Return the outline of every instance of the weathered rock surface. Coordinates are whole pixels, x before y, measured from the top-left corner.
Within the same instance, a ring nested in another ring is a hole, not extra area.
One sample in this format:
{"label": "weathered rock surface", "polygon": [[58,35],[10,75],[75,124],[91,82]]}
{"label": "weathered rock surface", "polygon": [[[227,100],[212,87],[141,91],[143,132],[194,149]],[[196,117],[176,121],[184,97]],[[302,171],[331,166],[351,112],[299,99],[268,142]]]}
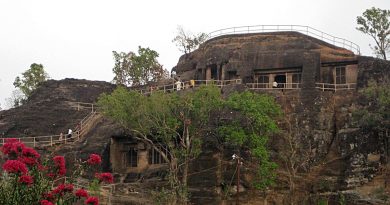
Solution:
{"label": "weathered rock surface", "polygon": [[233,78],[228,72],[237,72],[233,75],[243,78],[246,82],[246,78],[251,76],[254,69],[265,70],[275,68],[293,68],[302,67],[305,63],[307,54],[318,54],[321,62],[322,63],[349,62],[356,61],[356,57],[353,52],[340,48],[306,35],[296,32],[274,32],[270,33],[246,34],[229,36],[229,35],[214,38],[201,45],[198,49],[191,53],[181,56],[177,65],[173,69],[183,80],[198,79],[202,79],[202,70],[212,65],[218,66],[224,66],[226,69],[225,79]]}
{"label": "weathered rock surface", "polygon": [[90,111],[90,109],[81,109],[78,111],[68,102],[75,102],[94,103],[102,92],[111,92],[116,86],[109,83],[100,81],[92,81],[73,79],[65,79],[59,81],[53,80],[49,80],[41,85],[31,96],[26,104],[13,109],[0,111],[0,134],[5,137],[41,136],[52,135],[58,135],[61,133],[67,133],[68,128],[75,128],[78,122],[84,118]]}
{"label": "weathered rock surface", "polygon": [[[361,99],[358,91],[367,85],[368,79],[373,78],[379,81],[390,76],[390,62],[367,57],[355,57],[351,52],[335,47],[329,50],[330,46],[311,38],[304,38],[295,33],[283,33],[273,36],[265,34],[261,36],[251,35],[243,35],[237,41],[224,38],[215,38],[197,51],[181,58],[175,70],[180,73],[194,74],[193,69],[215,63],[228,62],[233,68],[240,68],[243,73],[249,64],[242,65],[242,62],[252,58],[251,65],[258,65],[256,59],[269,54],[268,51],[279,53],[272,62],[264,62],[263,66],[280,66],[286,62],[291,63],[298,62],[302,54],[297,54],[305,49],[317,50],[326,49],[320,54],[321,61],[358,61],[358,90],[338,91],[322,91],[314,89],[258,91],[273,95],[285,113],[285,118],[279,120],[279,125],[282,130],[288,130],[290,123],[300,156],[297,162],[302,164],[296,176],[296,192],[289,196],[288,174],[283,156],[287,151],[285,131],[270,138],[271,157],[279,164],[277,185],[268,191],[265,198],[262,192],[254,190],[251,184],[256,163],[248,160],[241,170],[240,190],[246,190],[240,194],[240,203],[245,204],[282,204],[290,204],[290,199],[297,204],[315,204],[322,199],[328,200],[330,204],[337,204],[342,197],[350,204],[385,204],[384,200],[376,196],[389,190],[379,193],[376,188],[384,187],[385,178],[382,171],[383,165],[384,146],[377,136],[356,126],[352,118],[352,111],[361,108],[359,103]],[[31,97],[26,105],[13,109],[0,112],[0,130],[6,136],[29,135],[44,135],[65,132],[68,127],[73,127],[88,111],[78,111],[66,105],[65,101],[95,102],[101,92],[110,92],[116,87],[110,83],[70,79],[60,81],[49,81],[41,86]],[[221,146],[215,136],[205,136],[201,155],[190,165],[189,187],[193,204],[235,204],[235,192],[229,185],[235,185],[235,164],[230,160],[234,150],[227,145]],[[94,127],[80,142],[59,147],[55,151],[61,154],[85,158],[89,153],[100,153],[105,157],[104,169],[110,170],[108,151],[112,136],[121,136],[124,132],[119,126],[105,118],[98,118]],[[160,179],[152,174],[141,176],[117,189],[119,193],[128,196],[112,199],[118,204],[148,204],[151,200],[149,192]],[[235,91],[248,89],[243,85],[223,87],[224,96]],[[126,176],[117,174],[117,179],[126,180]],[[260,51],[256,43],[264,46]],[[249,38],[253,43],[243,43]],[[218,56],[209,60],[207,56]],[[282,46],[272,42],[281,42]],[[247,156],[244,151],[241,156]],[[201,62],[193,65],[194,61]],[[283,56],[287,56],[285,62]],[[52,127],[52,131],[47,131]]]}

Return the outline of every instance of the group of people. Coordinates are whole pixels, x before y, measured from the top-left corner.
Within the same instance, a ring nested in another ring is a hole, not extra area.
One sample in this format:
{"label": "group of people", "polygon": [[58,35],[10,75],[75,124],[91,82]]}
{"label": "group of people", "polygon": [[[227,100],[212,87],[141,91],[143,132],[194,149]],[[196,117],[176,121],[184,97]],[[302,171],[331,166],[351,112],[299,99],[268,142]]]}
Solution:
{"label": "group of people", "polygon": [[[63,133],[60,133],[60,135],[59,140],[61,141],[67,139],[71,139],[73,135],[73,130],[69,128],[67,134],[66,133],[65,137]],[[80,130],[80,124],[77,124],[76,129],[77,135]]]}
{"label": "group of people", "polygon": [[175,86],[177,91],[180,91],[182,89],[191,87],[191,88],[195,87],[195,80],[190,80],[188,85],[186,85],[182,82],[181,81],[179,78],[178,81],[175,82]]}
{"label": "group of people", "polygon": [[73,131],[73,130],[69,128],[67,133],[65,137],[64,136],[64,135],[61,131],[59,139],[61,141],[64,139],[68,139],[72,137]]}

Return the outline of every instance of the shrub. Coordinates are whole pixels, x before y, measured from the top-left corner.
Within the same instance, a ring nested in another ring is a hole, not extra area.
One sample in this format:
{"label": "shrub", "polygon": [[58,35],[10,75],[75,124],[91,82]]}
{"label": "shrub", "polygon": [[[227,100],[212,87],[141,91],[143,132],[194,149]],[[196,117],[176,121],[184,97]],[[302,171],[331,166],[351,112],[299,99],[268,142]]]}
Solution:
{"label": "shrub", "polygon": [[[73,184],[78,176],[72,175],[64,180],[67,173],[64,156],[55,156],[51,159],[47,159],[43,160],[38,152],[15,139],[8,139],[1,149],[6,160],[2,167],[2,176],[0,180],[0,204],[5,205],[25,205],[29,204],[52,205],[67,205],[83,203],[89,205],[98,205],[98,197],[94,196],[89,196],[88,191],[82,188],[76,189],[77,185]],[[98,171],[90,184],[94,184],[94,194],[99,195],[100,183],[113,183],[113,176],[109,173],[99,173]],[[96,167],[100,165],[101,159],[100,155],[92,154],[88,159],[80,164],[86,166],[79,166],[81,170],[76,171],[73,173],[82,173],[84,169],[97,170]]]}

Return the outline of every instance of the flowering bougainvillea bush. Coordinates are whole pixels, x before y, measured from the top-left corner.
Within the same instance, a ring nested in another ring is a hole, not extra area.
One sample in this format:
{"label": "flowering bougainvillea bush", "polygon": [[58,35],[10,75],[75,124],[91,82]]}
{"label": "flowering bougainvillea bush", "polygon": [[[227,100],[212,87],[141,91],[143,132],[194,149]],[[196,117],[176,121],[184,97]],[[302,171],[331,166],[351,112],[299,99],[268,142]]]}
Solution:
{"label": "flowering bougainvillea bush", "polygon": [[[100,156],[96,154],[91,154],[88,160],[84,161],[80,161],[80,165],[77,170],[72,170],[72,174],[68,174],[66,179],[67,173],[65,159],[63,156],[56,156],[46,159],[42,159],[39,153],[32,148],[26,146],[22,143],[15,139],[9,138],[5,143],[1,149],[5,162],[3,162],[0,183],[0,205],[69,205],[74,204],[99,205],[99,195],[101,183],[113,183],[113,176],[109,173],[102,173],[98,172],[102,161]],[[80,174],[87,170],[95,172],[94,179],[89,183],[88,190],[75,184],[74,183]]]}

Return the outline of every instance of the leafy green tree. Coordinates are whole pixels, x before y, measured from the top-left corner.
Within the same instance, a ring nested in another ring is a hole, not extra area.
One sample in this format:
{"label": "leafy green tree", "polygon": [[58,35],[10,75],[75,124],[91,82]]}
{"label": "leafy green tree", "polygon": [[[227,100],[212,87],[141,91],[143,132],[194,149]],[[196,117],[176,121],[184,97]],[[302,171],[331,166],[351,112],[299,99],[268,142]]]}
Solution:
{"label": "leafy green tree", "polygon": [[136,54],[132,52],[127,53],[123,52],[117,53],[119,52],[113,51],[112,50],[115,63],[113,70],[114,76],[113,82],[119,85],[126,85],[127,83],[128,73],[130,72],[132,64],[131,61],[132,63],[131,57]]}
{"label": "leafy green tree", "polygon": [[49,77],[47,73],[46,73],[42,64],[38,64],[35,63],[31,64],[30,69],[29,69],[22,73],[22,77],[17,76],[13,84],[15,87],[20,89],[20,91],[24,94],[27,99],[32,93],[42,82],[46,81]]}
{"label": "leafy green tree", "polygon": [[185,53],[186,54],[187,54],[198,48],[200,44],[201,44],[206,41],[208,37],[207,34],[203,33],[200,33],[195,35],[188,31],[185,31],[183,27],[182,26],[178,26],[177,29],[177,34],[173,40],[171,41],[175,43],[177,43],[176,44],[180,51]]}
{"label": "leafy green tree", "polygon": [[258,179],[254,185],[258,188],[264,188],[272,184],[275,176],[274,171],[276,164],[271,161],[266,147],[268,136],[278,130],[274,118],[280,114],[280,109],[270,97],[246,92],[233,94],[227,100],[222,97],[220,89],[212,85],[202,86],[198,89],[182,93],[165,93],[157,91],[149,96],[143,95],[135,91],[128,91],[125,87],[120,87],[110,94],[103,94],[99,99],[98,104],[104,115],[113,119],[125,128],[132,137],[148,144],[159,153],[169,165],[169,181],[171,190],[177,200],[184,202],[187,198],[187,189],[188,167],[191,161],[197,157],[201,151],[202,138],[215,130],[210,121],[216,117],[212,114],[224,109],[229,109],[236,114],[237,118],[229,120],[217,126],[218,133],[225,137],[226,141],[236,145],[237,149],[250,150],[251,154],[258,160],[259,164],[257,172]]}
{"label": "leafy green tree", "polygon": [[26,97],[29,97],[34,90],[39,86],[39,84],[47,80],[49,76],[48,75],[45,71],[43,66],[44,65],[40,64],[33,63],[28,70],[22,73],[22,77],[17,76],[15,79],[14,83],[13,83],[16,88],[19,88]]}
{"label": "leafy green tree", "polygon": [[163,79],[168,78],[168,71],[162,67],[159,63],[157,59],[159,55],[157,52],[149,48],[143,48],[139,46],[138,50],[138,54],[131,52],[128,53],[122,52],[119,53],[113,50],[113,56],[115,61],[115,65],[113,69],[114,77],[113,81],[117,84],[131,86],[144,85],[150,82],[157,82]]}
{"label": "leafy green tree", "polygon": [[358,125],[367,130],[373,131],[383,142],[386,151],[385,156],[390,156],[390,145],[389,147],[390,139],[390,80],[385,78],[384,82],[380,83],[373,80],[370,80],[367,87],[361,91],[362,94],[365,99],[360,100],[363,108],[358,110],[354,112],[354,118]]}
{"label": "leafy green tree", "polygon": [[[188,166],[191,160],[195,158],[200,152],[201,140],[201,136],[206,133],[208,121],[211,111],[215,109],[220,105],[221,95],[220,91],[217,87],[211,86],[206,87],[200,87],[196,92],[181,93],[183,94],[155,92],[149,96],[143,95],[135,91],[128,91],[121,86],[109,95],[105,94],[100,97],[98,103],[105,115],[110,117],[127,129],[131,136],[152,146],[164,159],[169,165],[171,188],[180,201],[185,201],[187,197],[186,192],[188,172]],[[178,179],[181,174],[181,181]]]}
{"label": "leafy green tree", "polygon": [[375,41],[376,45],[372,49],[374,50],[375,54],[382,58],[386,60],[387,58],[386,54],[390,49],[390,10],[384,10],[377,8],[373,7],[365,11],[362,16],[357,16],[357,22],[358,26],[356,29],[362,32],[371,36]]}
{"label": "leafy green tree", "polygon": [[222,126],[218,128],[220,135],[225,136],[226,141],[232,143],[239,151],[242,149],[248,149],[253,157],[257,159],[259,163],[257,171],[257,178],[252,184],[258,189],[264,189],[274,184],[276,164],[271,161],[267,147],[268,136],[278,131],[278,127],[274,118],[278,117],[281,113],[280,107],[274,102],[273,98],[266,95],[257,94],[248,91],[240,93],[235,93],[230,96],[224,104],[228,108],[232,110],[236,118],[225,122]]}

